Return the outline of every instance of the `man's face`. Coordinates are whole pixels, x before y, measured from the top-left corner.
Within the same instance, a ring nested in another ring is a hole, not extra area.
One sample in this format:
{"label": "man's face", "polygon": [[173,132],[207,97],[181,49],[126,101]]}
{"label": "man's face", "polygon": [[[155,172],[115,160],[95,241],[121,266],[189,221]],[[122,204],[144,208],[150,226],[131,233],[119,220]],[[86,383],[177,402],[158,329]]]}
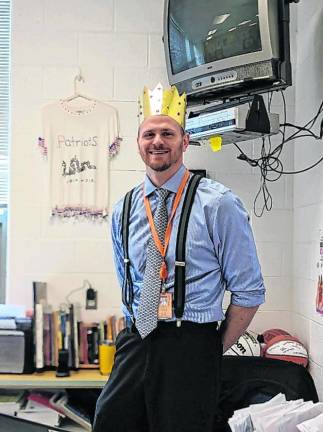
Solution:
{"label": "man's face", "polygon": [[137,141],[140,154],[145,164],[154,171],[161,172],[170,169],[175,172],[180,167],[183,162],[183,152],[186,151],[189,141],[188,135],[183,133],[183,131],[176,121],[170,117],[163,115],[156,115],[148,118],[140,125]]}

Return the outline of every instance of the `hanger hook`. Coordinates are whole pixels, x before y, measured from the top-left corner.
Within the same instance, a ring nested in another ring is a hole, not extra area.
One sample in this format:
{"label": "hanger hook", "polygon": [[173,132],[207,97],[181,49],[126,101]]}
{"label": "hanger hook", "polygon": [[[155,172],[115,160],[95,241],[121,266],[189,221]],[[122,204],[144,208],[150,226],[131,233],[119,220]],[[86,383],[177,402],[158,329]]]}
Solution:
{"label": "hanger hook", "polygon": [[75,76],[74,81],[74,94],[78,93],[77,92],[77,81],[80,82],[84,83],[85,81],[81,73],[81,69],[79,66],[79,71],[78,75]]}

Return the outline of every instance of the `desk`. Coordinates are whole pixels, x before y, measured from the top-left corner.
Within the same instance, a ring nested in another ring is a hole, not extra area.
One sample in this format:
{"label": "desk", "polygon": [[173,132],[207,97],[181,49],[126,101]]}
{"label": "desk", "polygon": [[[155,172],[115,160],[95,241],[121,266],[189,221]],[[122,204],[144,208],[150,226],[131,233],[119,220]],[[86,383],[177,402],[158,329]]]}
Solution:
{"label": "desk", "polygon": [[108,379],[108,376],[102,376],[98,370],[88,370],[85,369],[77,371],[71,371],[71,375],[69,377],[57,378],[54,371],[49,371],[31,374],[0,374],[0,389],[55,389],[80,388],[84,389],[89,388],[102,388]]}

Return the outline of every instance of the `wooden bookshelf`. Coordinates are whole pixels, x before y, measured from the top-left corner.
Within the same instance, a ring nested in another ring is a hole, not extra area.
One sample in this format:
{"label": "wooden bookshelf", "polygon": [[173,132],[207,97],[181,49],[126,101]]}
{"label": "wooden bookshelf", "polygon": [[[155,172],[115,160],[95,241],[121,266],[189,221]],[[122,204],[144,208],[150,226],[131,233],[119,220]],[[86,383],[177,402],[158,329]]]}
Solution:
{"label": "wooden bookshelf", "polygon": [[89,388],[102,388],[108,379],[108,376],[102,376],[98,370],[84,369],[76,372],[72,371],[70,377],[57,378],[54,371],[49,371],[31,374],[0,374],[0,389],[37,389],[82,388],[82,389]]}

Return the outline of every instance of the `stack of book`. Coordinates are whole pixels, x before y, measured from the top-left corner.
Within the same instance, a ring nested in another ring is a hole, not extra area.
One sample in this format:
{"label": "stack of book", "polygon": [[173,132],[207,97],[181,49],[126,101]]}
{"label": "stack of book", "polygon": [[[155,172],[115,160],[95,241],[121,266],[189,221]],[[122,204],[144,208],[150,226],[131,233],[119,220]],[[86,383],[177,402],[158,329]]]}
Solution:
{"label": "stack of book", "polygon": [[68,368],[75,370],[82,368],[99,368],[99,344],[106,340],[115,342],[117,334],[123,329],[125,325],[124,318],[118,318],[114,315],[108,316],[106,320],[88,323],[81,320],[79,310],[75,304],[71,304],[58,310],[54,310],[47,302],[44,283],[37,282],[34,288],[34,320],[35,366],[38,371],[57,368],[59,355],[59,350],[63,349],[68,351]]}
{"label": "stack of book", "polygon": [[97,368],[99,365],[99,344],[105,340],[109,340],[115,342],[116,336],[124,327],[124,319],[113,316],[109,316],[105,321],[87,323],[79,320],[75,317],[74,306],[73,304],[69,306],[69,310],[43,311],[41,314],[40,308],[36,308],[36,329],[35,333],[36,357],[36,369],[48,369],[58,367],[58,354],[59,350],[64,349],[68,351],[68,365],[70,369],[76,370],[80,368]]}
{"label": "stack of book", "polygon": [[23,419],[50,426],[59,427],[64,417],[64,415],[59,412],[48,405],[44,405],[40,403],[28,399],[25,404],[21,409],[16,412],[16,416]]}
{"label": "stack of book", "polygon": [[[70,402],[69,397],[66,391],[58,391],[54,392],[46,391],[30,391],[21,396],[19,400],[19,404],[16,402],[15,408],[3,410],[4,413],[37,423],[55,427],[64,427],[64,431],[67,424],[71,428],[76,431],[76,425],[79,426],[77,430],[87,431],[91,431],[91,425],[89,413],[85,412],[81,405],[74,402]],[[13,402],[7,401],[7,404],[13,405]]]}

